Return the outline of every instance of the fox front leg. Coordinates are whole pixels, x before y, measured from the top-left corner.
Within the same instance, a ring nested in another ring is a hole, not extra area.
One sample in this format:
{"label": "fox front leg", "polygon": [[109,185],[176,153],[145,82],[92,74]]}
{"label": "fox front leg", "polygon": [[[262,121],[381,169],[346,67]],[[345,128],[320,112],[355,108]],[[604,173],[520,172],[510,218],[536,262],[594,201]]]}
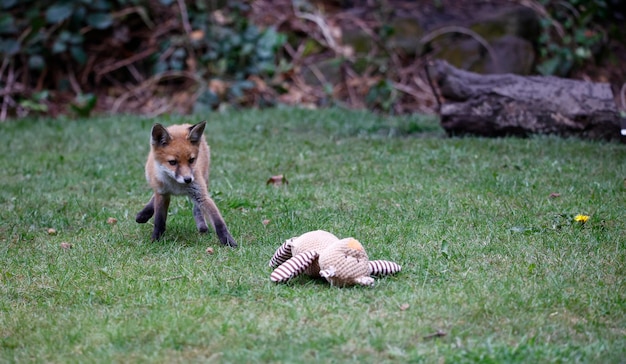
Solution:
{"label": "fox front leg", "polygon": [[212,199],[209,198],[203,202],[201,209],[211,222],[221,243],[224,245],[232,247],[237,247],[237,243],[230,233],[224,221]]}
{"label": "fox front leg", "polygon": [[205,220],[201,210],[198,206],[198,205],[194,203],[193,210],[193,214],[194,218],[197,228],[200,233],[204,233],[208,232],[208,227]]}
{"label": "fox front leg", "polygon": [[210,221],[221,243],[224,245],[232,247],[237,247],[237,243],[230,233],[217,207],[208,194],[208,191],[204,185],[199,183],[189,189],[189,196],[197,207],[200,209],[205,220]]}

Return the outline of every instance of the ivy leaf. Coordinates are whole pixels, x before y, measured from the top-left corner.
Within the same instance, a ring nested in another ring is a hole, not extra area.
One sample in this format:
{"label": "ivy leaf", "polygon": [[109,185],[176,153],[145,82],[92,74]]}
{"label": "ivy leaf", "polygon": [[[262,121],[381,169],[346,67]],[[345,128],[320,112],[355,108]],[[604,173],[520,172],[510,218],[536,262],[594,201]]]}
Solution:
{"label": "ivy leaf", "polygon": [[544,75],[553,75],[556,73],[560,63],[560,58],[555,56],[547,60],[542,63],[537,67],[539,72]]}
{"label": "ivy leaf", "polygon": [[53,44],[52,49],[52,53],[54,54],[61,53],[65,51],[66,51],[67,47],[66,43],[60,39],[57,39]]}
{"label": "ivy leaf", "polygon": [[63,21],[67,19],[71,16],[73,11],[73,7],[72,3],[68,2],[60,2],[62,3],[55,4],[48,8],[46,12],[46,20],[50,23],[58,23]]}
{"label": "ivy leaf", "polygon": [[95,107],[96,106],[97,98],[94,94],[89,93],[87,94],[81,94],[77,96],[75,100],[70,106],[73,111],[81,117],[88,117]]}
{"label": "ivy leaf", "polygon": [[262,48],[268,50],[272,50],[277,48],[281,46],[285,41],[285,37],[277,32],[272,28],[268,28],[261,36],[258,41],[258,45]]}
{"label": "ivy leaf", "polygon": [[70,48],[70,52],[73,58],[82,65],[86,63],[87,57],[87,56],[82,47],[78,46],[73,46]]}
{"label": "ivy leaf", "polygon": [[20,45],[17,41],[12,39],[8,39],[4,40],[0,39],[0,54],[5,54],[3,55],[11,56],[17,54],[20,50]]}
{"label": "ivy leaf", "polygon": [[94,28],[99,29],[105,29],[111,26],[113,22],[112,17],[107,13],[94,13],[88,15],[86,19],[87,23]]}
{"label": "ivy leaf", "polygon": [[26,99],[28,100],[23,100],[19,102],[19,105],[23,108],[31,111],[40,112],[46,112],[48,111],[48,107],[46,104],[40,103],[30,100]]}
{"label": "ivy leaf", "polygon": [[84,1],[86,5],[87,3],[92,9],[97,10],[104,11],[108,11],[111,7],[108,1],[106,0],[86,0],[88,1]]}
{"label": "ivy leaf", "polygon": [[17,27],[16,27],[14,18],[9,14],[3,14],[1,15],[0,16],[0,34],[15,34],[17,31]]}
{"label": "ivy leaf", "polygon": [[58,39],[63,42],[65,43],[70,42],[71,38],[72,40],[72,34],[68,31],[64,30],[60,32]]}
{"label": "ivy leaf", "polygon": [[45,62],[42,56],[40,55],[31,55],[33,56],[29,57],[28,64],[29,68],[35,70],[41,70],[45,67]]}

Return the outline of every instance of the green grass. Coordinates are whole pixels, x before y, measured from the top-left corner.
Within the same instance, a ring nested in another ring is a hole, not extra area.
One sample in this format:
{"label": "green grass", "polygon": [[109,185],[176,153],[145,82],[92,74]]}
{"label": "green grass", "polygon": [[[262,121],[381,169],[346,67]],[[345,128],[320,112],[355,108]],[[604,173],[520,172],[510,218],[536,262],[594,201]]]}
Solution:
{"label": "green grass", "polygon": [[[371,363],[400,362],[509,362],[618,363],[626,356],[626,150],[623,145],[543,137],[519,139],[445,138],[434,120],[421,117],[386,118],[360,112],[285,109],[210,115],[206,133],[212,152],[211,192],[240,248],[222,248],[214,234],[197,234],[187,199],[173,199],[164,241],[149,243],[152,226],[135,224],[134,217],[151,195],[142,173],[153,121],[136,117],[105,117],[86,120],[49,119],[11,122],[0,126],[0,362],[180,362],[348,362]],[[314,229],[326,229],[342,237],[353,236],[363,243],[371,258],[393,260],[404,267],[399,275],[378,279],[374,287],[339,289],[303,276],[283,286],[270,283],[268,262],[275,249],[286,239]],[[278,188],[266,185],[268,177],[284,173],[290,184]],[[158,119],[165,124],[199,121],[188,116]],[[590,214],[587,224],[572,223],[573,215]],[[61,243],[71,243],[72,249],[61,249]],[[108,217],[117,218],[117,224],[107,224]],[[439,330],[446,336],[428,338]]]}

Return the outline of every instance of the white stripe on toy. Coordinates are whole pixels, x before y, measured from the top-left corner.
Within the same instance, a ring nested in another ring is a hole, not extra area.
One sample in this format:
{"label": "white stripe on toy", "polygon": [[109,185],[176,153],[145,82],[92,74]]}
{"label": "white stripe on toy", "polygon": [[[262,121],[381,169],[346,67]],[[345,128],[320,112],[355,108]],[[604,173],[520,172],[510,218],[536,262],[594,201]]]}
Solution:
{"label": "white stripe on toy", "polygon": [[269,264],[270,267],[275,268],[277,267],[286,261],[292,256],[291,249],[291,244],[294,240],[293,238],[284,242],[276,251],[270,261]]}
{"label": "white stripe on toy", "polygon": [[307,251],[289,259],[279,266],[271,273],[270,278],[273,282],[282,283],[287,281],[303,272],[319,255],[317,252],[311,251]]}
{"label": "white stripe on toy", "polygon": [[369,262],[370,274],[376,276],[394,274],[401,271],[401,267],[397,263],[384,260],[374,260]]}

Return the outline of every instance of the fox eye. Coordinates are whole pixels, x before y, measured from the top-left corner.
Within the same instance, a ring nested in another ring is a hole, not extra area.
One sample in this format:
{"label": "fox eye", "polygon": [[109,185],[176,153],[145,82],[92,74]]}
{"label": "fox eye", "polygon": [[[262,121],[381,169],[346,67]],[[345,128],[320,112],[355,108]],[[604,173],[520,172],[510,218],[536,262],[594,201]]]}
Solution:
{"label": "fox eye", "polygon": [[168,163],[173,166],[175,166],[177,163],[177,161],[175,160],[169,160]]}
{"label": "fox eye", "polygon": [[193,157],[189,159],[189,164],[193,164],[195,161],[195,157],[194,159]]}

